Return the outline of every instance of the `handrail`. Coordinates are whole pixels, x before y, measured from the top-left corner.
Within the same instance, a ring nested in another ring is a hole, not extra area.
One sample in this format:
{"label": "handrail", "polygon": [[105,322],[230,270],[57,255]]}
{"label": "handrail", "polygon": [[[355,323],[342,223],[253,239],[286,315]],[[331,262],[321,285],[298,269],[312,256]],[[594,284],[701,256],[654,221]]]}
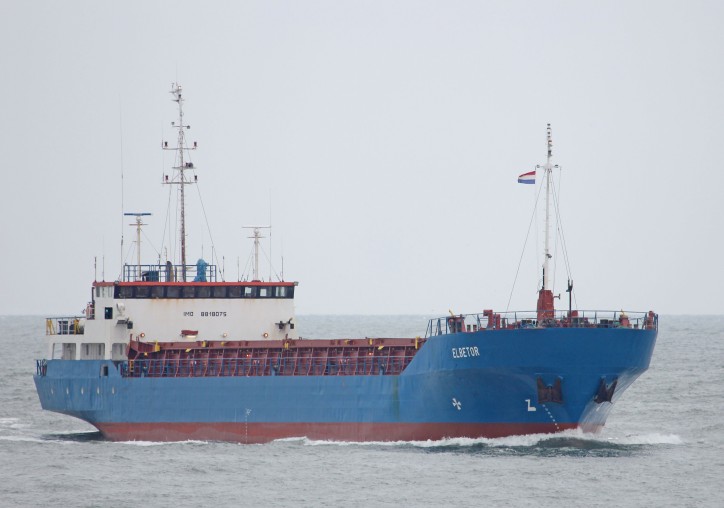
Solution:
{"label": "handrail", "polygon": [[375,375],[399,375],[409,364],[415,355],[396,356],[324,357],[305,357],[249,358],[245,357],[223,358],[134,359],[119,363],[122,377],[173,377],[280,376]]}
{"label": "handrail", "polygon": [[[124,264],[122,282],[137,282],[141,281],[154,282],[165,282],[186,281],[191,282],[198,274],[197,264],[191,264],[184,265],[150,264],[140,265]],[[205,266],[204,280],[210,282],[216,282],[217,278],[217,267],[213,264],[209,264]],[[185,271],[186,279],[183,275]]]}
{"label": "handrail", "polygon": [[46,335],[83,335],[86,318],[85,316],[63,316],[65,317],[46,318]]}
{"label": "handrail", "polygon": [[46,375],[47,371],[47,361],[46,359],[42,359],[40,360],[36,360],[36,375],[44,377]]}
{"label": "handrail", "polygon": [[497,329],[548,328],[616,328],[647,329],[658,329],[658,315],[651,311],[647,312],[639,312],[600,310],[576,310],[569,314],[568,310],[559,310],[554,312],[554,317],[538,321],[537,311],[515,311],[495,313],[491,310],[487,310],[482,313],[453,315],[430,319],[428,324],[425,337],[445,334]]}

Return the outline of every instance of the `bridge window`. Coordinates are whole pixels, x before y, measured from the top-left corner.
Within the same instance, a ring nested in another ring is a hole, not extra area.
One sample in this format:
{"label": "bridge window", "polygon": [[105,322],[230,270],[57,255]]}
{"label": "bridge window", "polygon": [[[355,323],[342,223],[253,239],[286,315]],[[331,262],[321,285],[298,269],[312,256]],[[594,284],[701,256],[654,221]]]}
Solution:
{"label": "bridge window", "polygon": [[96,286],[95,288],[96,298],[112,298],[114,294],[114,288],[118,288],[113,286]]}
{"label": "bridge window", "polygon": [[[227,287],[225,286],[214,286],[210,289],[212,289],[212,297],[217,298],[225,298],[227,294]],[[236,288],[238,292],[240,296],[240,289]]]}
{"label": "bridge window", "polygon": [[[111,295],[115,292],[115,297],[120,299],[133,298],[143,299],[148,298],[167,298],[171,299],[180,298],[279,298],[290,299],[294,296],[294,286],[269,286],[203,285],[126,285],[106,288],[96,288],[96,294],[98,289],[108,289]],[[105,319],[113,319],[111,315]]]}
{"label": "bridge window", "polygon": [[116,298],[132,298],[133,296],[133,287],[129,286],[117,286],[116,289]]}

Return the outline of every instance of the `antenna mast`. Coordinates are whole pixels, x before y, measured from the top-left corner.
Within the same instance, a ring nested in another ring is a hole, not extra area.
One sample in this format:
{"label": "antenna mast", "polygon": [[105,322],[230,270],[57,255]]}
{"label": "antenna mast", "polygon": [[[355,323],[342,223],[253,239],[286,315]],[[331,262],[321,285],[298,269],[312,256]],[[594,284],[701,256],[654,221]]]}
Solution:
{"label": "antenna mast", "polygon": [[544,167],[546,186],[546,201],[545,224],[545,240],[544,253],[543,276],[543,290],[551,290],[550,286],[549,267],[549,260],[551,257],[549,245],[550,241],[550,188],[552,168],[551,160],[552,156],[552,147],[551,126],[547,123],[547,161]]}
{"label": "antenna mast", "polygon": [[543,169],[545,174],[546,195],[545,228],[545,238],[543,270],[543,282],[539,294],[537,306],[537,315],[538,321],[554,317],[554,305],[549,268],[549,261],[552,257],[550,253],[550,201],[552,169],[559,167],[552,164],[552,144],[551,125],[547,123],[547,160],[545,165],[541,166],[536,166],[537,169]]}
{"label": "antenna mast", "polygon": [[259,240],[266,237],[261,236],[260,229],[271,229],[271,226],[243,226],[244,229],[253,229],[253,236],[247,237],[254,239],[254,267],[253,280],[256,281],[260,280],[259,277]]}
{"label": "antenna mast", "polygon": [[185,185],[198,182],[196,175],[192,180],[186,178],[185,171],[195,169],[192,162],[186,162],[184,156],[186,150],[194,150],[198,147],[195,141],[192,147],[185,147],[185,136],[184,129],[189,130],[191,125],[185,125],[183,121],[183,108],[182,87],[177,83],[172,83],[172,89],[170,92],[173,96],[172,100],[178,104],[178,123],[174,122],[171,125],[178,130],[177,147],[169,147],[168,142],[164,141],[161,147],[165,150],[176,150],[176,164],[173,168],[176,172],[170,181],[168,175],[164,176],[164,184],[175,184],[179,185],[180,229],[182,280],[186,282],[186,237],[185,214]]}
{"label": "antenna mast", "polygon": [[148,224],[143,224],[142,219],[143,216],[150,216],[152,214],[145,212],[141,213],[124,213],[124,216],[136,216],[136,222],[128,225],[135,225],[137,230],[137,239],[136,243],[137,257],[137,270],[135,280],[140,280],[141,273],[141,227]]}

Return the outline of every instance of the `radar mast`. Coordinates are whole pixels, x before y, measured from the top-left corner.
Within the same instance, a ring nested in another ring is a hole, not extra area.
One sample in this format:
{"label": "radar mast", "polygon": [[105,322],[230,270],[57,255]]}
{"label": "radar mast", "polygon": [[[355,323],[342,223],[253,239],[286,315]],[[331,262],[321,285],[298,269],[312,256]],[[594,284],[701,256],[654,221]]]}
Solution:
{"label": "radar mast", "polygon": [[197,176],[194,175],[193,179],[187,178],[186,171],[192,171],[194,167],[193,163],[185,157],[187,151],[197,149],[197,142],[194,141],[193,146],[187,148],[185,138],[185,130],[190,129],[190,125],[185,125],[183,118],[183,106],[182,89],[181,85],[177,83],[173,83],[170,93],[174,96],[172,100],[178,104],[178,121],[170,124],[178,131],[176,147],[169,147],[168,142],[164,141],[162,145],[162,149],[176,151],[176,159],[173,168],[175,172],[171,179],[165,174],[163,184],[170,184],[179,185],[180,239],[182,274],[182,281],[186,282],[186,236],[185,213],[185,186],[189,184],[193,184],[197,182]]}
{"label": "radar mast", "polygon": [[128,224],[132,226],[136,226],[137,240],[136,239],[137,262],[137,268],[136,273],[134,279],[137,281],[142,280],[141,259],[141,232],[142,226],[148,225],[143,223],[143,216],[151,216],[151,213],[145,212],[138,213],[131,212],[123,214],[126,216],[135,216],[135,223]]}
{"label": "radar mast", "polygon": [[261,235],[260,229],[271,229],[271,226],[243,226],[244,229],[253,229],[253,236],[247,237],[254,239],[254,264],[253,281],[260,281],[259,274],[259,240],[266,237]]}

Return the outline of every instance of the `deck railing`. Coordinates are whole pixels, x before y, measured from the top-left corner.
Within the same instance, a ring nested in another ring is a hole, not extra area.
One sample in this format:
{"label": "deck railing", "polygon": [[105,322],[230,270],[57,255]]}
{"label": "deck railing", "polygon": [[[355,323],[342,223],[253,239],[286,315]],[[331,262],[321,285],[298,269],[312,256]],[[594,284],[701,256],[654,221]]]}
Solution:
{"label": "deck railing", "polygon": [[64,317],[46,318],[46,335],[84,335],[85,316],[71,316],[69,317]]}
{"label": "deck railing", "polygon": [[225,358],[129,360],[120,364],[121,375],[125,377],[194,377],[259,376],[317,376],[340,375],[399,375],[411,362],[414,355],[409,356],[332,358],[326,357],[260,358]]}
{"label": "deck railing", "polygon": [[554,311],[554,317],[538,320],[536,311],[518,311],[498,313],[491,311],[484,311],[483,313],[454,315],[430,319],[425,337],[462,332],[475,332],[480,330],[493,329],[548,328],[621,328],[644,329],[658,329],[658,315],[652,312],[604,311],[596,310],[578,310],[569,315],[568,311]]}
{"label": "deck railing", "polygon": [[[123,266],[123,282],[192,282],[199,275],[197,265],[193,264],[181,265],[162,264],[152,265],[133,265],[127,264]],[[207,282],[217,282],[217,272],[216,265],[211,264],[205,266],[202,279]],[[183,276],[185,271],[186,277]]]}
{"label": "deck railing", "polygon": [[45,376],[47,372],[47,362],[46,358],[41,360],[36,360],[36,375],[41,376]]}

